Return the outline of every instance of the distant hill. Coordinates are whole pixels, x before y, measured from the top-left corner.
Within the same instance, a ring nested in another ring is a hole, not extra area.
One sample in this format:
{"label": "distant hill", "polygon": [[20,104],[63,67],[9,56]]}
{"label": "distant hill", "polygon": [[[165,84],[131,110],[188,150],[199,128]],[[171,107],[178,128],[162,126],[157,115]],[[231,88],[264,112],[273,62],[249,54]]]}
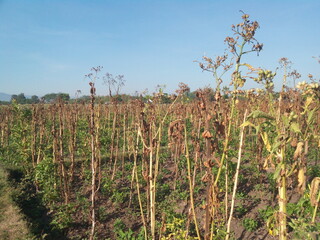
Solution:
{"label": "distant hill", "polygon": [[11,95],[10,94],[2,93],[0,91],[0,101],[10,101],[11,99]]}

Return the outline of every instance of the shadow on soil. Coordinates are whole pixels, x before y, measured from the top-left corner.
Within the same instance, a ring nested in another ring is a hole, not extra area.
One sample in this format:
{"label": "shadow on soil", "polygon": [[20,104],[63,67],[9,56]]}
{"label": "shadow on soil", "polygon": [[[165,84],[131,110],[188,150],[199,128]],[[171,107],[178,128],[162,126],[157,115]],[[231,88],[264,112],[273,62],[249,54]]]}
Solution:
{"label": "shadow on soil", "polygon": [[7,169],[8,175],[8,181],[13,187],[16,191],[12,194],[12,198],[17,205],[21,209],[21,213],[25,215],[30,226],[30,230],[33,235],[40,239],[52,240],[57,239],[62,240],[67,239],[64,233],[51,227],[50,223],[52,219],[48,215],[48,210],[41,202],[40,196],[36,194],[36,189],[30,180],[26,179],[22,171],[18,169]]}

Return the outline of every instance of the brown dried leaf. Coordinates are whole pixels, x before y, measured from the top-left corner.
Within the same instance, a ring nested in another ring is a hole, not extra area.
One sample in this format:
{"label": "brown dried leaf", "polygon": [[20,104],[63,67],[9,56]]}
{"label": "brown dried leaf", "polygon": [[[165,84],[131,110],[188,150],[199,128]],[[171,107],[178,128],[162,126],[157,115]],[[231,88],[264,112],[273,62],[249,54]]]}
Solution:
{"label": "brown dried leaf", "polygon": [[296,138],[294,138],[291,142],[291,146],[294,147],[296,147],[298,143],[298,139]]}
{"label": "brown dried leaf", "polygon": [[220,124],[218,124],[217,131],[218,134],[220,135],[224,135],[225,133],[225,123],[223,122]]}
{"label": "brown dried leaf", "polygon": [[268,172],[274,172],[275,170],[275,166],[272,162],[271,159],[271,155],[268,156],[268,157],[264,159],[263,169],[267,171]]}
{"label": "brown dried leaf", "polygon": [[207,130],[206,130],[202,133],[202,137],[208,139],[208,138],[212,138],[213,137],[211,133]]}
{"label": "brown dried leaf", "polygon": [[231,160],[231,162],[236,163],[238,162],[238,159],[236,157],[232,157]]}
{"label": "brown dried leaf", "polygon": [[206,161],[203,163],[205,167],[210,168],[214,166],[214,163],[210,160],[208,161]]}
{"label": "brown dried leaf", "polygon": [[201,179],[202,182],[208,182],[209,180],[209,176],[207,172],[205,174]]}
{"label": "brown dried leaf", "polygon": [[201,110],[205,110],[206,108],[205,104],[202,102],[198,104],[200,105],[199,106]]}
{"label": "brown dried leaf", "polygon": [[215,157],[214,158],[215,162],[217,163],[219,167],[221,167],[221,163],[219,158]]}

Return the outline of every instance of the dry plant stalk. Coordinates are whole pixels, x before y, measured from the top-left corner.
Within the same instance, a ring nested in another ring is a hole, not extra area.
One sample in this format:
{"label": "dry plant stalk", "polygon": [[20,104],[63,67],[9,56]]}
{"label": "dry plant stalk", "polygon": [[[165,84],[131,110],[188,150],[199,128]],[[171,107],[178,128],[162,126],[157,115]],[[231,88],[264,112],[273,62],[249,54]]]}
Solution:
{"label": "dry plant stalk", "polygon": [[90,116],[89,120],[90,136],[91,160],[91,194],[90,198],[91,204],[91,229],[90,233],[89,240],[93,240],[95,238],[96,224],[96,195],[99,189],[99,183],[97,183],[97,178],[100,174],[99,167],[100,156],[99,155],[99,145],[97,139],[99,127],[99,122],[96,130],[96,124],[95,103],[95,99],[96,93],[95,82],[98,73],[101,69],[101,67],[91,68],[95,75],[91,74],[86,75],[91,81],[89,82],[90,88],[90,99],[91,97],[90,106]]}
{"label": "dry plant stalk", "polygon": [[91,149],[91,227],[90,240],[93,240],[95,235],[96,221],[96,216],[95,211],[96,205],[95,201],[96,191],[96,156],[95,135],[95,114],[94,110],[95,96],[95,90],[94,83],[90,81],[91,91],[91,95],[90,116],[90,131],[91,139],[90,143]]}
{"label": "dry plant stalk", "polygon": [[192,213],[193,218],[195,226],[198,239],[200,240],[201,238],[198,225],[196,216],[195,211],[195,207],[193,195],[193,181],[191,177],[191,165],[190,161],[188,144],[187,139],[187,133],[186,124],[184,124],[185,146],[186,155],[188,172],[189,190],[190,197],[190,201]]}
{"label": "dry plant stalk", "polygon": [[319,203],[320,199],[320,193],[319,189],[320,181],[320,177],[317,177],[313,179],[311,183],[310,196],[310,198],[311,204],[314,208],[315,206],[312,219],[312,223],[316,222],[315,221],[316,216]]}
{"label": "dry plant stalk", "polygon": [[[235,197],[237,189],[239,173],[241,160],[242,155],[242,151],[244,135],[244,130],[245,126],[242,126],[240,134],[240,141],[238,153],[237,165],[236,172],[234,178],[235,183],[234,184],[232,197],[231,206],[229,217],[227,225],[227,229],[226,238],[224,239],[228,240],[230,236],[231,222],[233,217],[233,213],[235,202]],[[246,109],[244,116],[243,124],[244,123],[245,123],[247,115],[247,111]]]}

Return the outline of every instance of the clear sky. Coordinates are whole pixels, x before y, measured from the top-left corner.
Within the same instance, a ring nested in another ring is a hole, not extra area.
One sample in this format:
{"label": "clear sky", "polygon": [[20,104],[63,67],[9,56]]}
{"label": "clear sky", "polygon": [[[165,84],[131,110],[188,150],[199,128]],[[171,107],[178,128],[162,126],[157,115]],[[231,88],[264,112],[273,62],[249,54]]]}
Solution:
{"label": "clear sky", "polygon": [[[84,94],[89,94],[88,80],[83,77],[94,67],[99,65],[104,67],[100,76],[107,72],[114,75],[123,74],[127,80],[121,92],[132,94],[136,91],[141,92],[147,88],[152,93],[158,84],[166,85],[165,91],[172,92],[177,88],[179,82],[184,82],[194,90],[210,85],[214,87],[214,81],[209,73],[202,71],[193,60],[201,60],[203,55],[214,57],[223,54],[226,47],[224,40],[226,36],[231,35],[231,25],[241,22],[241,10],[249,14],[251,19],[259,22],[261,27],[255,38],[265,46],[259,57],[252,55],[244,59],[254,66],[267,68],[273,70],[278,66],[278,60],[282,57],[286,57],[293,62],[293,68],[302,74],[302,80],[307,80],[308,72],[320,78],[320,65],[312,56],[320,56],[320,0],[267,0],[244,0],[240,1],[224,0],[116,0],[112,1],[84,0],[0,0],[0,92],[11,94],[41,95],[54,92],[65,92],[73,96],[78,89]],[[97,83],[98,94],[107,94],[107,88],[100,79]],[[254,87],[253,83],[247,82],[246,88]],[[276,86],[281,82],[279,73]],[[226,85],[231,80],[225,79]]]}

